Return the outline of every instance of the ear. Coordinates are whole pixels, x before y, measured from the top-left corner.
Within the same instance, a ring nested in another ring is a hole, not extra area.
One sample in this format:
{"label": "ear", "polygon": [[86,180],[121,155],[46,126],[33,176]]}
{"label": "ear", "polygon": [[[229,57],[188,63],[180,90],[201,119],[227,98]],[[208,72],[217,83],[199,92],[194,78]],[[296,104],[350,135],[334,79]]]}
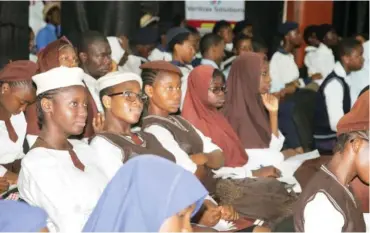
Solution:
{"label": "ear", "polygon": [[112,98],[106,95],[104,97],[103,95],[102,101],[104,108],[109,109],[111,108],[111,100]]}
{"label": "ear", "polygon": [[53,107],[52,100],[46,98],[42,98],[41,101],[41,107],[43,112],[47,113],[51,113],[53,111]]}
{"label": "ear", "polygon": [[82,64],[86,63],[87,59],[87,54],[84,52],[80,52],[79,55],[80,60]]}
{"label": "ear", "polygon": [[144,87],[144,91],[146,95],[150,98],[154,97],[153,96],[153,87],[149,85],[147,85]]}
{"label": "ear", "polygon": [[11,90],[11,89],[8,83],[3,83],[1,86],[1,94],[8,94]]}

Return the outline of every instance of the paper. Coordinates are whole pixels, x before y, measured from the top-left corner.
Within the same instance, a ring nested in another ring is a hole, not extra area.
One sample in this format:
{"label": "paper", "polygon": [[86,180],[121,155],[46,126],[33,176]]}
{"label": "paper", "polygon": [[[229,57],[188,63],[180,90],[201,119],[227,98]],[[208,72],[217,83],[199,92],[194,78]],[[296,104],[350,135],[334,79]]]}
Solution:
{"label": "paper", "polygon": [[318,158],[320,157],[320,155],[318,151],[319,150],[315,150],[313,151],[301,154],[291,157],[284,161],[295,161],[304,163],[303,162],[305,161]]}
{"label": "paper", "polygon": [[217,229],[216,230],[221,232],[224,231],[228,231],[232,230],[237,229],[234,224],[235,223],[231,222],[221,219],[214,227],[211,228]]}
{"label": "paper", "polygon": [[319,152],[316,150],[312,151],[307,153],[301,154],[291,157],[290,158],[275,166],[277,168],[281,171],[281,176],[284,177],[289,177],[293,176],[295,172],[305,161],[317,158],[321,157],[320,156]]}

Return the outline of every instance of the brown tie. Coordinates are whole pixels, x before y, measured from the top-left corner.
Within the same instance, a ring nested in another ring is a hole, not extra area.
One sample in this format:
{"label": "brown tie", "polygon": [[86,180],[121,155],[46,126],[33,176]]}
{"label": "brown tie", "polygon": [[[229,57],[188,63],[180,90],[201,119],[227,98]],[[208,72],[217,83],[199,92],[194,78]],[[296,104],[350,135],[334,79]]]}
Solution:
{"label": "brown tie", "polygon": [[75,167],[81,170],[82,171],[84,171],[85,167],[79,159],[73,149],[70,149],[69,152],[71,159]]}
{"label": "brown tie", "polygon": [[18,136],[14,128],[13,127],[12,122],[11,124],[10,118],[6,120],[4,120],[5,122],[6,127],[8,132],[9,138],[14,142],[16,142],[18,140]]}
{"label": "brown tie", "polygon": [[[93,136],[94,134],[94,132],[92,124],[93,118],[97,115],[98,111],[97,107],[92,95],[88,88],[88,115],[85,130],[84,134],[84,138],[88,138]],[[86,86],[85,82],[84,83]],[[87,86],[86,87],[87,89]]]}

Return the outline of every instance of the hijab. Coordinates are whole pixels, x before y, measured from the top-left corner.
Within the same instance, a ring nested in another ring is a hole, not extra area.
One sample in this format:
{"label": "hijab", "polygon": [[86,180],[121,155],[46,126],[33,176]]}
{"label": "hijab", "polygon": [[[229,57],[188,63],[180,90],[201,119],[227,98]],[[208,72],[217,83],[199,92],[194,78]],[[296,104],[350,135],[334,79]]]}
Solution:
{"label": "hijab", "polygon": [[236,58],[232,65],[227,82],[228,91],[226,94],[226,98],[224,110],[224,114],[242,142],[244,147],[248,149],[264,148],[268,148],[271,138],[272,133],[270,128],[268,115],[263,104],[259,90],[261,70],[264,61],[263,56],[256,53],[246,53]]}
{"label": "hijab", "polygon": [[108,185],[102,195],[99,201],[84,228],[83,232],[158,232],[165,220],[191,205],[195,203],[196,207],[193,215],[198,211],[208,193],[198,179],[191,173],[176,164],[159,157],[151,155],[144,155],[133,158],[123,165]]}
{"label": "hijab", "polygon": [[212,81],[214,69],[212,66],[202,65],[197,67],[190,73],[188,81],[188,88],[185,96],[184,105],[182,113],[183,117],[190,122],[206,136],[211,138],[213,142],[221,148],[225,157],[225,165],[228,166],[235,167],[242,166],[247,163],[248,157],[243,146],[234,130],[220,111],[208,105],[208,90]]}
{"label": "hijab", "polygon": [[37,207],[34,207],[22,202],[13,201],[9,200],[0,200],[0,232],[40,232],[41,229],[47,227],[47,215],[45,211]]}

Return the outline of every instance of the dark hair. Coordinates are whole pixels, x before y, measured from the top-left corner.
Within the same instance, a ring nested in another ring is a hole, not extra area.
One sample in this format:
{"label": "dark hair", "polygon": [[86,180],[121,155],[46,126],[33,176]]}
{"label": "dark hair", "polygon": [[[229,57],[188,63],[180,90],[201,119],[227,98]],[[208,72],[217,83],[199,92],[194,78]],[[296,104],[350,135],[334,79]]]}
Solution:
{"label": "dark hair", "polygon": [[46,15],[45,20],[46,23],[50,23],[49,19],[48,19],[52,14],[54,11],[59,10],[60,12],[60,8],[56,6],[55,6],[50,9],[49,10]]}
{"label": "dark hair", "polygon": [[268,47],[263,39],[260,37],[255,36],[252,40],[252,42],[253,52],[257,52],[256,53],[262,52],[262,50],[267,49],[268,49]]}
{"label": "dark hair", "polygon": [[152,86],[159,72],[158,70],[150,69],[143,69],[141,75],[141,76],[143,83],[143,92],[144,90],[146,85],[148,85]]}
{"label": "dark hair", "polygon": [[213,71],[212,78],[214,79],[218,77],[221,77],[224,83],[226,83],[226,79],[224,74],[223,73],[223,72],[218,69],[216,69]]}
{"label": "dark hair", "polygon": [[189,39],[190,33],[191,32],[184,32],[186,33],[181,33],[175,36],[168,44],[168,50],[172,53],[174,52],[174,48],[176,44],[182,44],[187,40]]}
{"label": "dark hair", "polygon": [[97,41],[103,41],[108,43],[108,42],[107,38],[97,31],[85,31],[81,36],[81,38],[77,46],[79,52],[87,52],[88,50],[89,45],[90,45]]}
{"label": "dark hair", "polygon": [[0,70],[1,70],[8,64],[9,64],[12,59],[11,57],[5,56],[0,56]]}
{"label": "dark hair", "polygon": [[191,34],[199,34],[199,31],[194,27],[187,25],[185,28],[189,30]]}
{"label": "dark hair", "polygon": [[360,42],[355,39],[351,38],[346,38],[342,40],[341,40],[338,45],[336,50],[336,54],[337,60],[340,60],[344,56],[350,56],[354,49],[355,49],[362,46]]}
{"label": "dark hair", "polygon": [[158,31],[160,36],[165,35],[166,35],[166,34],[170,28],[171,29],[173,26],[174,25],[170,22],[166,22],[163,21],[159,22],[158,27]]}
{"label": "dark hair", "polygon": [[33,80],[25,80],[21,81],[0,81],[0,88],[4,83],[8,83],[11,88],[14,87],[18,87],[31,88],[35,88],[36,90],[36,85],[31,81]]}
{"label": "dark hair", "polygon": [[234,27],[233,32],[235,36],[241,33],[245,28],[249,26],[253,26],[252,23],[247,20],[242,20],[244,21],[240,21],[236,23]]}
{"label": "dark hair", "polygon": [[41,105],[41,101],[44,97],[45,98],[50,100],[54,98],[54,96],[60,92],[61,88],[56,88],[58,89],[53,89],[45,92],[38,95],[36,101],[36,108],[37,114],[38,126],[41,131],[42,127],[42,126],[44,122],[44,114]]}
{"label": "dark hair", "polygon": [[185,20],[185,16],[182,14],[177,14],[179,15],[175,15],[172,20],[174,28],[175,27],[179,27],[184,20]]}
{"label": "dark hair", "polygon": [[309,45],[310,44],[309,42],[309,38],[314,34],[316,34],[318,27],[318,25],[310,25],[306,27],[304,31],[303,36],[305,43]]}
{"label": "dark hair", "polygon": [[224,40],[219,35],[212,33],[208,33],[201,38],[200,43],[200,51],[203,57],[205,55],[212,46],[216,46],[220,44]]}
{"label": "dark hair", "polygon": [[234,36],[233,43],[233,48],[237,49],[236,48],[238,47],[238,43],[239,43],[244,40],[252,40],[252,38],[243,34],[238,34],[235,38]]}
{"label": "dark hair", "polygon": [[216,23],[213,28],[212,32],[216,34],[217,34],[223,29],[227,27],[231,27],[231,24],[228,22],[224,20],[223,20],[216,22]]}
{"label": "dark hair", "polygon": [[338,136],[336,144],[333,150],[334,153],[342,153],[344,150],[347,143],[354,139],[358,136],[365,138],[369,138],[368,137],[369,132],[365,130],[361,130],[363,131],[358,131],[346,133],[342,134]]}

